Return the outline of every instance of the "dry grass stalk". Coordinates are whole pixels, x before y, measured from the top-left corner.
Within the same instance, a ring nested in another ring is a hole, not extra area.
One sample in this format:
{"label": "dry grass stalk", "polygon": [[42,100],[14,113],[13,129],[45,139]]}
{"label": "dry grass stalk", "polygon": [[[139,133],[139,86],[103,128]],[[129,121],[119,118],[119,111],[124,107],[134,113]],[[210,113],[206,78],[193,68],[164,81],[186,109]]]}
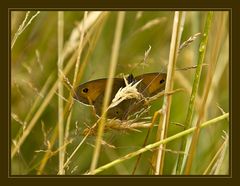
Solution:
{"label": "dry grass stalk", "polygon": [[[80,22],[73,30],[69,38],[64,47],[63,56],[64,60],[71,52],[75,50],[78,45],[81,31],[83,22]],[[84,30],[86,31],[90,29],[97,21],[101,16],[105,16],[107,13],[108,12],[97,11],[93,11],[89,13],[85,21],[84,26]]]}
{"label": "dry grass stalk", "polygon": [[142,32],[155,26],[161,24],[159,23],[164,22],[168,19],[165,17],[160,17],[162,18],[157,18],[150,21],[145,24],[140,28],[133,33],[133,35],[137,33]]}
{"label": "dry grass stalk", "polygon": [[183,49],[188,47],[193,41],[197,39],[197,37],[201,35],[201,33],[198,33],[194,34],[194,35],[190,37],[180,45],[178,52],[180,53]]}
{"label": "dry grass stalk", "polygon": [[[115,119],[108,119],[105,124],[105,128],[104,132],[106,132],[110,129],[121,131],[133,131],[140,132],[140,131],[136,129],[149,128],[151,125],[151,123],[143,121],[138,121],[138,122],[134,120],[124,120],[126,121]],[[83,133],[81,134],[86,135],[91,135],[96,136],[97,129],[97,125],[94,125],[94,127],[84,129]]]}
{"label": "dry grass stalk", "polygon": [[24,131],[25,125],[26,127],[26,122],[22,121],[17,114],[16,114],[12,112],[11,111],[11,115],[12,119],[13,119],[18,123],[21,125],[22,125]]}
{"label": "dry grass stalk", "polygon": [[63,60],[62,56],[64,35],[64,12],[59,11],[58,14],[58,77],[60,80],[58,83],[58,94],[61,96],[58,96],[58,145],[60,150],[59,151],[59,171],[61,175],[65,173],[64,168],[63,170],[64,158],[64,148],[62,148],[64,144],[64,120],[63,109],[64,105],[63,100],[61,97],[63,97],[63,84],[61,79],[62,75],[61,74],[63,67]]}
{"label": "dry grass stalk", "polygon": [[[79,72],[80,61],[82,53],[83,47],[83,43],[85,31],[85,23],[87,16],[88,12],[86,11],[85,10],[81,26],[80,34],[80,38],[79,42],[78,51],[77,61],[76,61],[74,74],[72,86],[72,91],[74,91],[74,87],[76,86],[77,77]],[[72,114],[72,109],[71,109],[67,118],[67,123],[65,129],[65,133],[64,140],[67,141],[69,136],[69,131],[70,125]],[[70,108],[72,108],[73,100],[70,94]],[[64,149],[64,158],[65,160],[65,155],[66,149]]]}
{"label": "dry grass stalk", "polygon": [[92,171],[96,168],[99,156],[101,145],[102,136],[104,129],[106,112],[108,105],[110,101],[110,97],[112,89],[113,79],[115,72],[117,64],[118,54],[120,46],[120,42],[122,31],[125,16],[125,12],[119,12],[117,20],[117,23],[115,31],[114,40],[113,45],[111,58],[110,62],[109,77],[106,88],[105,95],[103,103],[103,106],[102,111],[103,109],[102,118],[98,128],[98,133],[96,141],[96,147],[94,150],[93,158],[92,159],[90,171]]}
{"label": "dry grass stalk", "polygon": [[[95,47],[100,34],[103,26],[104,20],[106,20],[106,16],[102,16],[102,18],[97,20],[96,24],[91,28],[89,29],[84,38],[84,40],[83,45],[86,46],[87,40],[88,42],[90,38],[93,34],[93,38],[91,43],[90,41],[90,46],[84,59],[82,64],[81,62],[81,65],[77,80],[81,78],[89,58],[90,54],[94,49]],[[42,160],[37,173],[38,175],[42,174],[42,172],[49,158],[50,157],[48,152],[46,152]],[[65,67],[66,71],[62,72],[66,74],[67,74],[72,66],[70,65],[73,65],[77,58],[78,51],[75,51],[75,52],[71,59],[67,62],[67,66]],[[76,153],[79,149],[85,140],[86,140],[87,136],[84,137],[84,138],[75,149],[69,157],[64,164],[64,168],[69,164],[71,159]],[[71,110],[70,106],[71,108],[70,102],[68,105],[67,103],[64,109],[64,116],[67,116],[67,113]],[[55,126],[54,130],[54,134],[52,135],[51,142],[53,144],[56,139],[57,130]],[[70,94],[68,100],[70,100],[72,96],[72,94]],[[94,32],[97,28],[98,30],[98,32]],[[66,121],[69,122],[69,120]],[[68,86],[71,87],[73,86]]]}
{"label": "dry grass stalk", "polygon": [[[55,92],[57,89],[58,81],[59,83],[60,79],[57,79],[48,93],[36,112],[31,119],[31,121],[29,117],[28,119],[30,120],[28,125],[26,129],[20,138],[16,141],[16,145],[13,144],[11,154],[11,158],[13,158],[19,149],[26,138],[30,133],[30,132],[35,125],[42,113],[49,103],[55,93]],[[71,57],[66,64],[66,65],[63,71],[64,74],[68,74],[68,73],[71,69],[72,68],[77,57],[77,51],[74,51],[73,55]],[[65,59],[67,55],[71,53],[75,48],[72,45],[71,50],[68,50],[69,42],[70,42],[71,44],[70,39],[65,46],[64,49],[62,56],[63,60]],[[89,29],[89,33],[88,31],[89,37],[93,34],[96,29],[96,27],[91,28],[93,29]],[[83,46],[86,46],[88,37],[87,39],[86,37],[84,40]],[[93,22],[91,23],[94,24],[97,20],[98,22],[98,18],[95,18],[97,19]],[[43,161],[46,162],[46,159]],[[104,15],[105,15],[104,13],[103,17],[104,19]],[[50,78],[49,78],[50,80],[52,79]],[[65,109],[68,110],[70,109]]]}
{"label": "dry grass stalk", "polygon": [[[161,115],[162,113],[160,109],[159,111],[157,111],[155,112],[153,118],[152,116],[152,120],[147,132],[147,134],[145,138],[144,142],[142,146],[142,148],[146,146],[149,136],[152,131],[152,129],[154,125],[157,120],[157,117]],[[141,153],[138,157],[132,172],[132,175],[134,175],[140,162],[140,160],[142,155]],[[150,164],[151,165],[153,166],[154,164],[153,165],[151,161]],[[155,157],[154,158],[155,160]]]}
{"label": "dry grass stalk", "polygon": [[222,164],[223,159],[227,148],[228,144],[229,137],[225,131],[224,132],[224,136],[223,138],[224,140],[222,144],[219,148],[218,150],[210,162],[208,166],[205,170],[203,174],[204,175],[210,174],[211,173],[217,175],[219,172],[220,168]]}
{"label": "dry grass stalk", "polygon": [[24,19],[22,23],[19,27],[12,40],[11,44],[11,48],[12,50],[17,39],[23,32],[31,23],[37,16],[40,12],[41,11],[38,11],[30,18],[28,22],[27,21],[27,20],[29,16],[30,12],[29,10],[26,14]]}
{"label": "dry grass stalk", "polygon": [[[169,61],[167,74],[168,74],[166,81],[165,91],[168,92],[172,91],[173,85],[173,80],[175,68],[179,46],[183,28],[185,17],[186,12],[180,12],[176,11],[175,13],[173,27],[171,43],[170,48]],[[163,104],[162,108],[162,112],[163,116],[160,118],[158,132],[157,141],[162,140],[167,136],[168,125],[169,123],[170,111],[172,98],[171,95],[165,95]],[[163,170],[164,158],[164,153],[165,152],[160,149],[165,149],[165,145],[164,144],[160,144],[159,149],[157,155],[156,167],[156,171],[155,174],[157,175],[162,174]]]}
{"label": "dry grass stalk", "polygon": [[[198,92],[200,81],[201,76],[202,72],[202,66],[205,59],[206,47],[207,47],[209,30],[210,30],[212,17],[212,13],[210,11],[207,16],[204,28],[204,33],[199,46],[199,52],[198,63],[194,78],[194,82],[193,82],[191,94],[188,106],[187,116],[186,117],[185,124],[185,128],[190,128],[191,126],[195,126],[193,124],[194,106],[196,101],[196,97]],[[183,172],[185,166],[185,162],[184,159],[189,157],[192,156],[192,155],[188,153],[189,155],[188,157],[181,155],[178,158],[176,173],[179,174]],[[187,151],[188,146],[187,145],[189,138],[185,137],[184,137],[181,143],[181,148],[182,152],[183,150]],[[201,107],[201,103],[200,102],[199,106]]]}
{"label": "dry grass stalk", "polygon": [[[137,86],[141,81],[141,80],[135,83],[125,84],[127,85],[123,88],[120,88],[118,92],[116,94],[114,98],[109,106],[107,110],[111,108],[116,106],[122,102],[122,101],[130,99],[135,99],[139,100],[143,98],[142,94],[138,92],[137,87]],[[126,83],[126,80],[124,77],[125,81]]]}
{"label": "dry grass stalk", "polygon": [[[100,173],[101,172],[111,167],[116,166],[116,165],[134,157],[135,157],[138,155],[148,151],[152,151],[152,149],[159,148],[159,145],[162,144],[166,144],[172,141],[189,134],[196,130],[196,127],[193,127],[188,129],[174,135],[164,139],[148,145],[134,152],[132,152],[111,162],[100,167],[96,169],[91,172],[85,174],[91,174],[91,175]],[[201,128],[203,128],[216,123],[223,120],[223,119],[227,119],[229,117],[229,113],[225,113],[227,114],[224,114],[215,118],[201,124]]]}
{"label": "dry grass stalk", "polygon": [[[219,53],[221,41],[221,39],[223,36],[223,31],[224,23],[223,18],[223,14],[222,12],[217,20],[218,22],[219,20],[218,29],[222,32],[218,32],[216,36],[214,41],[214,45],[213,50],[211,54],[211,62],[209,66],[205,87],[201,102],[201,106],[199,109],[199,116],[196,124],[197,130],[194,132],[189,151],[189,156],[187,157],[186,168],[185,173],[188,174],[190,173],[193,159],[194,157],[197,146],[198,138],[199,138],[200,128],[199,126],[202,121],[204,116],[206,112],[206,110],[205,110],[208,97],[210,89],[212,85],[213,76],[215,71],[217,61],[217,57]],[[209,22],[211,23],[213,15],[213,12],[211,12],[210,11],[209,16],[211,16]],[[211,25],[210,23],[209,27]]]}

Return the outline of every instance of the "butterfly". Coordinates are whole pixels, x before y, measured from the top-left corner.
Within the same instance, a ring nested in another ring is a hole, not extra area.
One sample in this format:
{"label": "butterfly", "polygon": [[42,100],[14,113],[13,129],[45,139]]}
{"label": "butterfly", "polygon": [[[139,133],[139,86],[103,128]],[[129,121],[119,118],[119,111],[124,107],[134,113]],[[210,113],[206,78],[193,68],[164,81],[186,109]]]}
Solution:
{"label": "butterfly", "polygon": [[[107,84],[107,78],[99,79],[87,82],[80,85],[75,89],[75,94],[73,98],[84,104],[95,106],[94,107],[97,115],[100,116],[102,113],[102,108],[106,86]],[[148,73],[144,74],[134,77],[132,74],[127,77],[127,83],[135,83],[140,81],[137,87],[138,92],[142,94],[144,98],[151,97],[157,94],[165,89],[166,73]],[[140,100],[134,99],[128,99],[124,100],[119,104],[112,108],[108,109],[107,114],[107,118],[114,118],[122,120],[127,120],[128,116],[142,109],[144,104],[144,100]],[[126,84],[123,78],[114,78],[113,81],[112,91],[111,95],[110,100],[114,99],[116,94],[120,88],[125,88]]]}

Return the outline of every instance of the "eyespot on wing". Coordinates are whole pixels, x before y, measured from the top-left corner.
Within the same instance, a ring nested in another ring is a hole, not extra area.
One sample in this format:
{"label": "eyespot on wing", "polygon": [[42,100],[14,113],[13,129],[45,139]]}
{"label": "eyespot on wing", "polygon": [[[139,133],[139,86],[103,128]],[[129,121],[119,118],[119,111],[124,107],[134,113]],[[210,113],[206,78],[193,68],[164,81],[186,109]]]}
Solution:
{"label": "eyespot on wing", "polygon": [[[105,79],[99,79],[87,82],[80,85],[76,88],[74,98],[79,101],[85,104],[94,104],[100,95],[101,96],[103,100],[104,96],[104,95],[107,83],[107,78],[103,78]],[[114,81],[112,87],[112,95],[114,96],[119,89],[124,86],[125,86],[123,79],[119,78],[114,78]],[[111,97],[112,99],[112,96]]]}
{"label": "eyespot on wing", "polygon": [[150,96],[153,96],[162,91],[165,89],[165,83],[167,75],[166,73],[147,73],[149,74],[145,74],[135,77],[135,78],[137,81],[142,80],[141,83],[143,83],[145,87],[144,90],[141,90]]}

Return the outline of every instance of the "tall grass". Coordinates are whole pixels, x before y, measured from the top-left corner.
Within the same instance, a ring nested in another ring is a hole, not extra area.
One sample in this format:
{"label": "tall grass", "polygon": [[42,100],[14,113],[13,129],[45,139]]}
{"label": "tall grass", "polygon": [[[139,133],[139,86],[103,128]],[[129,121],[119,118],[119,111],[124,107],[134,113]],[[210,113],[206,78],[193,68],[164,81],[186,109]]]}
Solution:
{"label": "tall grass", "polygon": [[[187,115],[185,123],[185,128],[187,128],[191,127],[192,119],[193,115],[193,111],[196,97],[198,90],[200,80],[201,76],[202,66],[205,58],[206,48],[207,48],[208,36],[210,29],[212,21],[213,12],[209,12],[208,15],[206,22],[204,31],[201,43],[199,47],[199,55],[198,64],[195,75],[192,91],[189,104],[188,109]],[[177,169],[177,173],[178,173],[182,170],[183,156],[184,155],[180,155]],[[182,150],[185,151],[187,140],[187,138],[184,138],[181,151]]]}
{"label": "tall grass", "polygon": [[[185,20],[185,16],[186,12],[175,12],[174,17],[173,28],[171,42],[170,47],[169,60],[167,72],[167,76],[165,90],[166,93],[171,92],[173,88],[173,84],[174,74],[177,58],[177,56],[179,49],[181,37]],[[157,141],[162,140],[167,137],[167,133],[168,129],[170,114],[172,98],[172,95],[166,94],[164,97],[163,105],[161,110],[162,114],[159,123],[157,137]],[[157,154],[157,158],[155,167],[156,167],[155,173],[156,175],[161,174],[163,174],[163,168],[165,152],[163,149],[166,147],[162,143],[159,147],[159,149]]]}
{"label": "tall grass", "polygon": [[[196,125],[197,129],[193,135],[192,140],[189,151],[186,163],[186,169],[184,173],[189,174],[191,169],[193,158],[195,152],[197,147],[198,137],[199,139],[200,130],[198,127],[202,121],[204,116],[206,112],[206,103],[208,98],[209,92],[211,85],[217,62],[217,58],[219,54],[219,50],[221,45],[220,41],[223,36],[224,21],[223,20],[223,14],[221,13],[217,18],[221,17],[220,18],[217,28],[217,29],[221,31],[217,34],[213,43],[213,48],[208,71],[206,79],[206,82],[201,102],[201,105],[199,109],[199,114],[198,119]],[[210,29],[211,21],[211,20],[213,16],[213,12],[209,12],[206,23],[206,29],[207,31],[205,32],[206,36],[206,38]],[[205,44],[203,40],[203,45],[200,45],[200,53],[203,49],[203,56],[204,54],[204,50],[206,50],[206,42]]]}
{"label": "tall grass", "polygon": [[109,74],[105,92],[105,95],[103,103],[102,110],[103,110],[100,122],[98,127],[98,131],[96,141],[96,145],[90,169],[90,173],[91,172],[96,168],[99,156],[102,141],[102,137],[106,120],[106,111],[109,104],[111,100],[110,99],[113,84],[113,80],[115,73],[118,60],[119,50],[121,38],[122,31],[124,22],[125,12],[119,12],[118,15],[117,24],[115,30],[114,39],[113,44],[111,57],[110,61]]}
{"label": "tall grass", "polygon": [[[11,156],[13,158],[15,154],[19,149],[22,144],[25,140],[27,136],[28,136],[32,129],[35,125],[42,113],[44,112],[50,101],[54,95],[57,88],[58,82],[61,80],[59,79],[58,78],[52,87],[49,91],[42,103],[32,117],[32,118],[29,122],[28,126],[27,127],[24,131],[22,135],[18,140],[14,146],[12,147]],[[77,37],[75,32],[73,32],[67,43],[67,45],[65,45],[65,49],[62,55],[63,55],[63,59],[66,58],[68,53],[73,51],[73,50],[76,46],[74,42],[76,41],[74,39]],[[74,55],[72,55],[72,59],[70,60],[69,61],[63,70],[63,73],[67,75],[73,66],[77,55],[76,51]],[[91,24],[93,24],[94,23],[91,18]],[[88,44],[86,40],[84,45]],[[94,21],[96,21],[98,17],[96,17]]]}
{"label": "tall grass", "polygon": [[[110,167],[127,160],[132,158],[138,155],[147,151],[150,151],[155,148],[162,144],[167,144],[167,143],[193,132],[197,129],[196,127],[192,127],[192,128],[185,130],[184,131],[177,134],[164,139],[159,141],[152,144],[150,144],[139,150],[135,152],[130,153],[123,157],[117,159],[111,162],[110,163],[100,167],[97,169],[91,172],[91,174],[97,174],[105,170],[106,169],[110,168]],[[227,113],[223,115],[208,121],[200,125],[200,128],[202,128],[212,124],[214,124],[219,121],[220,121],[229,117],[229,114]]]}
{"label": "tall grass", "polygon": [[63,146],[64,142],[64,126],[63,107],[64,106],[63,99],[60,97],[63,96],[63,87],[62,74],[61,74],[63,67],[63,61],[62,54],[63,50],[64,26],[64,12],[58,12],[58,77],[60,80],[58,83],[58,95],[59,93],[58,100],[58,133],[59,141],[58,139],[59,147],[59,168],[60,174],[64,174],[63,166],[64,160],[64,151],[60,148]]}

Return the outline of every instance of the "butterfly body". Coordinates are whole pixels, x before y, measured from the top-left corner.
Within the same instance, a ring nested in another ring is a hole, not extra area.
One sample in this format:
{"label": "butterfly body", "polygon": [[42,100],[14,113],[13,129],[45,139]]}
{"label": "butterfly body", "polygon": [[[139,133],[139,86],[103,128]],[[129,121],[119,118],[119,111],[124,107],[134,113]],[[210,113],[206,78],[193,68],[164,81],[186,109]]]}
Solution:
{"label": "butterfly body", "polygon": [[[87,82],[78,86],[75,91],[75,95],[74,98],[81,102],[85,104],[94,106],[97,115],[100,116],[102,113],[102,108],[106,86],[107,84],[107,78],[103,78],[105,79],[100,79]],[[141,82],[137,85],[137,89],[139,93],[141,93],[143,97],[151,97],[164,90],[165,86],[166,74],[164,73],[151,73],[133,77],[131,74],[127,79],[128,83],[133,83],[137,82],[141,80]],[[127,119],[128,116],[134,113],[144,107],[144,100],[129,99],[124,100],[116,106],[108,110],[107,115],[108,118],[115,118],[123,120]],[[112,101],[120,88],[124,88],[126,85],[123,78],[114,78],[110,100]]]}

